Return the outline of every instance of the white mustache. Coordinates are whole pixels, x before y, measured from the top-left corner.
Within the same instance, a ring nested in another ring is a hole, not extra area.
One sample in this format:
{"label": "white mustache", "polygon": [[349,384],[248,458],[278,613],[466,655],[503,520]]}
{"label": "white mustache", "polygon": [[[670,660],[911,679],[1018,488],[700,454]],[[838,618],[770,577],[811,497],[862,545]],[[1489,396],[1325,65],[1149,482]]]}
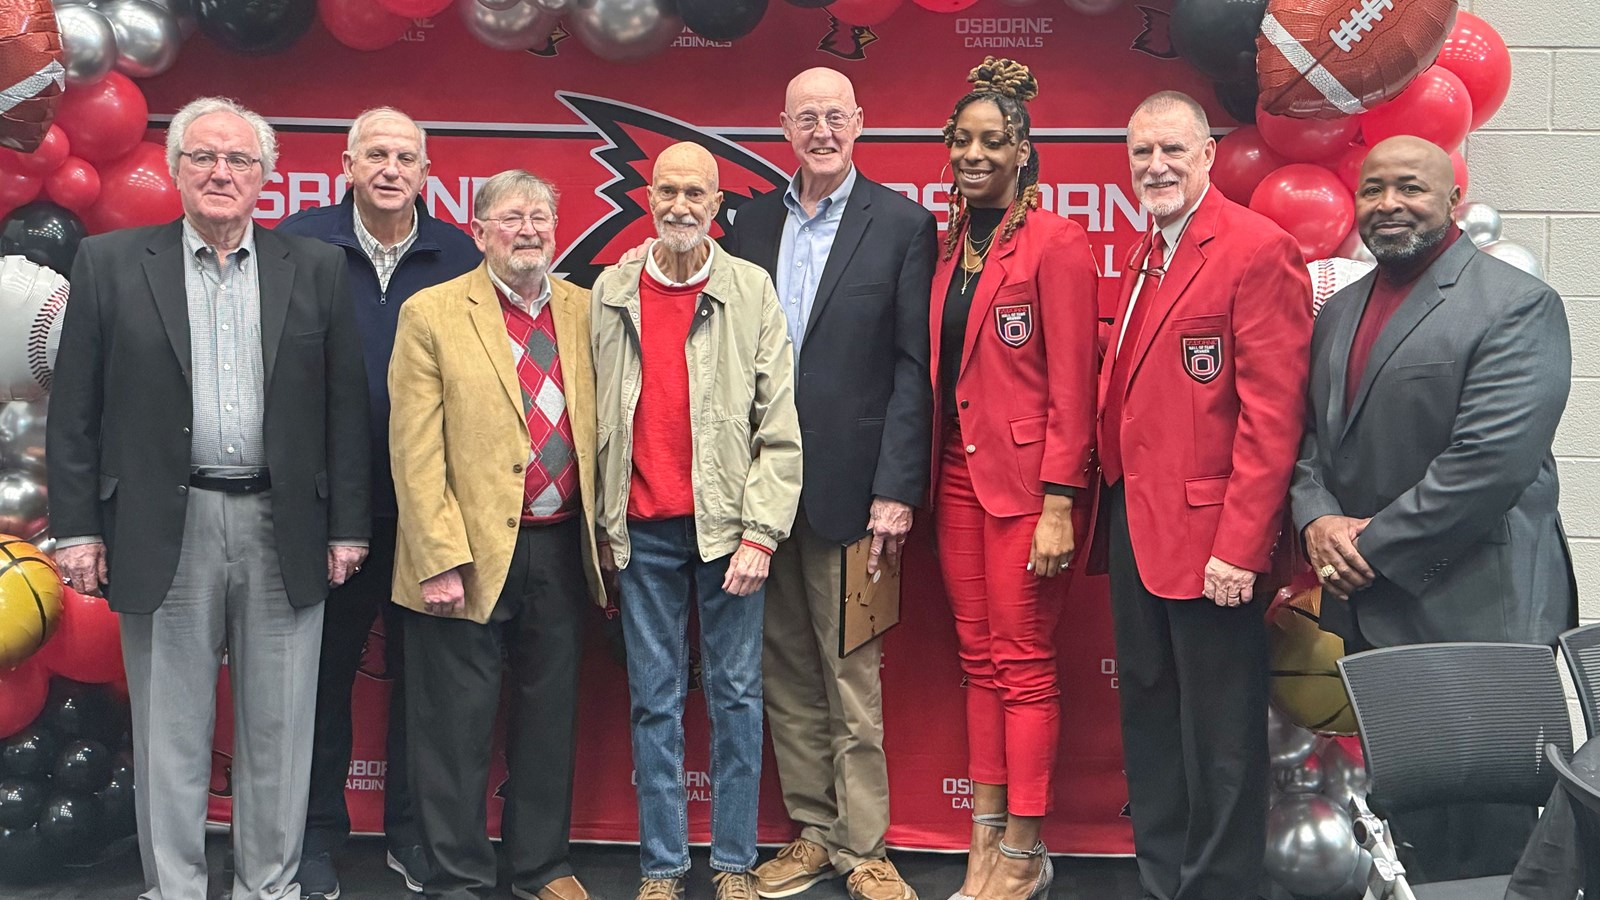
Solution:
{"label": "white mustache", "polygon": [[669,214],[662,217],[662,221],[666,224],[677,225],[696,226],[700,224],[694,217],[690,216],[677,217]]}

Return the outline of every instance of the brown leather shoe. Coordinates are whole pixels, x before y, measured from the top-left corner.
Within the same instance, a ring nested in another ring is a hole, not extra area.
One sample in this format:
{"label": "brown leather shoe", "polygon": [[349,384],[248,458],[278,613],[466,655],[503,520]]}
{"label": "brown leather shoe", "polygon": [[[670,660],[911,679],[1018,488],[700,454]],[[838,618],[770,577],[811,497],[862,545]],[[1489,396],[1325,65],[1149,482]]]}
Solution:
{"label": "brown leather shoe", "polygon": [[779,850],[774,858],[756,867],[753,871],[758,896],[771,900],[788,897],[806,890],[821,881],[835,877],[836,873],[830,864],[828,852],[823,846],[803,838],[798,838]]}
{"label": "brown leather shoe", "polygon": [[887,859],[865,860],[847,874],[847,890],[851,900],[918,900],[917,894],[902,878],[895,867]]}
{"label": "brown leather shoe", "polygon": [[564,876],[549,883],[531,895],[519,889],[513,888],[513,895],[526,900],[591,900],[588,892],[575,876]]}

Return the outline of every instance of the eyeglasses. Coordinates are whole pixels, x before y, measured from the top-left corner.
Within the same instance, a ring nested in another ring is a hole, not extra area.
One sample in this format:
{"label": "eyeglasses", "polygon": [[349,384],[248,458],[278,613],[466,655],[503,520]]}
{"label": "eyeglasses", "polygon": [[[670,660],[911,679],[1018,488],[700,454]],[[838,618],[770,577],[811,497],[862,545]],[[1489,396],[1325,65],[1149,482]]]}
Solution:
{"label": "eyeglasses", "polygon": [[525,222],[537,231],[544,231],[553,227],[556,222],[556,217],[543,213],[532,214],[508,214],[490,218],[479,217],[477,221],[492,223],[504,231],[509,232],[519,231]]}
{"label": "eyeglasses", "polygon": [[180,151],[180,156],[187,157],[193,165],[203,170],[209,170],[214,168],[219,160],[225,161],[229,169],[237,173],[242,173],[248,171],[255,165],[261,162],[261,159],[237,152],[222,154],[209,150],[198,150],[194,151]]}
{"label": "eyeglasses", "polygon": [[820,117],[812,113],[805,113],[795,116],[784,115],[801,131],[809,133],[815,131],[819,126],[826,125],[827,130],[837,132],[850,125],[859,109],[850,112],[834,111],[828,112],[825,116]]}

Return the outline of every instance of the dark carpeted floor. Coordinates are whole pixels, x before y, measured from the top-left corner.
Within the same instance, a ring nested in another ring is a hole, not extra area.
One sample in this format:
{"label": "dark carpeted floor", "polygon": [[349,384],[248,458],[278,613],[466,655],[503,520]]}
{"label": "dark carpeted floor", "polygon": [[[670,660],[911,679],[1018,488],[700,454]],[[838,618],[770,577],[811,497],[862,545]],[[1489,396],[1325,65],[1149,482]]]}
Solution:
{"label": "dark carpeted floor", "polygon": [[[134,900],[143,886],[136,848],[128,841],[119,852],[93,866],[61,869],[32,885],[0,884],[0,896],[8,900]],[[1053,900],[1119,900],[1138,896],[1136,871],[1132,859],[1055,857],[1056,877],[1051,894]],[[338,860],[342,887],[341,900],[405,900],[410,897],[398,875],[386,868],[383,842],[376,838],[353,838]],[[637,849],[630,845],[579,844],[573,847],[573,861],[579,875],[596,900],[631,900],[638,880]],[[959,854],[893,852],[892,858],[923,900],[943,900],[961,885],[965,857]],[[224,836],[214,834],[209,841],[210,898],[227,900],[229,883],[224,880],[226,845]],[[709,900],[714,896],[704,849],[696,849],[687,889],[687,900]],[[798,900],[847,900],[843,881],[838,878],[815,886]],[[509,887],[503,887],[498,896],[511,898]]]}

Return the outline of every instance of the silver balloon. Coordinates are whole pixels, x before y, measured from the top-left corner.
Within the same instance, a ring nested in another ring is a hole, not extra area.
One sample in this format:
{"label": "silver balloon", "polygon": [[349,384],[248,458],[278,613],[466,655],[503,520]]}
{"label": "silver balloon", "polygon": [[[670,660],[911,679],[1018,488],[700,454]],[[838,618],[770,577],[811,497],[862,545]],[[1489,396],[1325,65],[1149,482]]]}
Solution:
{"label": "silver balloon", "polygon": [[30,542],[43,553],[52,557],[56,549],[56,539],[50,536],[46,533],[42,536],[36,537]]}
{"label": "silver balloon", "polygon": [[542,47],[548,40],[560,17],[528,3],[521,3],[499,11],[486,6],[479,0],[460,0],[458,5],[468,31],[484,44],[494,49],[520,51]]}
{"label": "silver balloon", "polygon": [[36,474],[43,474],[45,465],[45,427],[48,401],[44,399],[32,402],[14,401],[0,406],[0,469],[25,469]]}
{"label": "silver balloon", "polygon": [[177,18],[182,39],[186,40],[199,28],[194,7],[194,0],[149,0],[147,1],[171,11]]}
{"label": "silver balloon", "polygon": [[42,480],[31,473],[19,470],[0,472],[0,533],[30,539],[43,532],[48,527],[48,507],[47,490]]}
{"label": "silver balloon", "polygon": [[1091,16],[1102,15],[1113,11],[1122,5],[1123,0],[1065,0],[1066,5],[1071,9],[1082,14]]}
{"label": "silver balloon", "polygon": [[1324,775],[1322,793],[1341,809],[1349,810],[1350,800],[1357,796],[1365,797],[1369,789],[1370,777],[1361,759],[1352,754],[1336,741],[1329,741],[1319,754]]}
{"label": "silver balloon", "polygon": [[[524,0],[476,0],[479,4],[492,11],[506,11],[519,4],[524,2]],[[531,0],[528,0],[529,5],[532,5]]]}
{"label": "silver balloon", "polygon": [[570,11],[574,4],[574,0],[527,0],[534,5],[553,13],[564,14]]}
{"label": "silver balloon", "polygon": [[1496,240],[1480,247],[1484,252],[1501,260],[1533,276],[1542,280],[1544,276],[1543,266],[1538,256],[1531,250],[1517,243],[1506,240]]}
{"label": "silver balloon", "polygon": [[650,58],[670,45],[683,29],[682,20],[672,12],[669,0],[574,0],[567,18],[568,25],[584,45],[597,56],[610,62],[632,62]]}
{"label": "silver balloon", "polygon": [[1376,264],[1376,259],[1360,236],[1359,229],[1353,228],[1332,255],[1338,257]]}
{"label": "silver balloon", "polygon": [[177,17],[172,10],[149,0],[108,0],[97,7],[111,24],[116,36],[117,54],[116,69],[131,77],[140,78],[162,74],[177,61],[182,39]]}
{"label": "silver balloon", "polygon": [[1352,881],[1362,862],[1361,849],[1355,838],[1349,816],[1322,796],[1314,794],[1284,796],[1269,810],[1267,820],[1267,847],[1264,861],[1267,872],[1275,881],[1297,896],[1328,896]]}
{"label": "silver balloon", "polygon": [[1480,246],[1500,240],[1502,231],[1502,218],[1499,212],[1490,205],[1480,202],[1469,202],[1456,207],[1454,218],[1457,225],[1476,245]]}
{"label": "silver balloon", "polygon": [[69,85],[83,86],[99,82],[113,69],[117,61],[116,36],[111,24],[99,11],[88,6],[75,4],[56,8],[55,15],[62,36],[63,60]]}
{"label": "silver balloon", "polygon": [[1271,770],[1275,786],[1281,794],[1305,794],[1318,793],[1323,790],[1325,775],[1322,760],[1314,753],[1309,755],[1298,766],[1285,766]]}
{"label": "silver balloon", "polygon": [[1268,717],[1268,745],[1272,768],[1282,768],[1299,766],[1312,754],[1316,745],[1316,736],[1310,731],[1291,722],[1274,707],[1269,706]]}

